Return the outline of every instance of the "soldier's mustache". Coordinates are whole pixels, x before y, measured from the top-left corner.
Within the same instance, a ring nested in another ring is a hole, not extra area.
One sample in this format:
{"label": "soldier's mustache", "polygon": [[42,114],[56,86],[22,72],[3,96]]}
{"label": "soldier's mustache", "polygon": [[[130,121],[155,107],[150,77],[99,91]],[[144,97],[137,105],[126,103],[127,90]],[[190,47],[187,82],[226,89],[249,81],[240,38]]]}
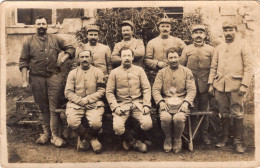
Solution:
{"label": "soldier's mustache", "polygon": [[229,35],[227,35],[224,37],[232,38],[232,36],[228,34]]}
{"label": "soldier's mustache", "polygon": [[202,37],[198,36],[194,39],[202,39]]}
{"label": "soldier's mustache", "polygon": [[42,27],[41,27],[37,29],[43,31],[47,29]]}

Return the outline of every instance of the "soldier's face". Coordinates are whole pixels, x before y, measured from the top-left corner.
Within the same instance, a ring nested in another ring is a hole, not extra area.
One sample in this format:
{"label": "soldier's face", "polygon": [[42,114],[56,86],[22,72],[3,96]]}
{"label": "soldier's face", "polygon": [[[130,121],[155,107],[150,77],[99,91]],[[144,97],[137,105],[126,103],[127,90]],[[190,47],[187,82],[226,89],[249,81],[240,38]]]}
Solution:
{"label": "soldier's face", "polygon": [[194,30],[192,34],[192,37],[194,41],[199,43],[204,41],[205,37],[206,37],[205,32],[204,30],[196,29],[198,30]]}
{"label": "soldier's face", "polygon": [[171,68],[174,69],[178,67],[180,58],[177,52],[173,52],[175,53],[169,53],[168,56],[168,62]]}
{"label": "soldier's face", "polygon": [[36,19],[35,24],[36,30],[39,35],[45,35],[47,31],[47,22],[45,18],[41,18],[43,19]]}
{"label": "soldier's face", "polygon": [[99,38],[98,33],[97,31],[88,31],[87,35],[88,41],[92,44],[96,44]]}
{"label": "soldier's face", "polygon": [[227,27],[223,29],[224,37],[225,37],[225,41],[228,43],[233,42],[236,34],[236,29],[232,27]]}
{"label": "soldier's face", "polygon": [[128,39],[132,38],[133,32],[131,26],[123,26],[122,29],[122,33],[123,39]]}
{"label": "soldier's face", "polygon": [[159,26],[160,33],[164,36],[169,36],[170,34],[171,29],[171,25],[167,23],[161,23]]}
{"label": "soldier's face", "polygon": [[121,60],[123,65],[131,65],[134,58],[133,59],[132,51],[128,49],[129,50],[122,50],[121,53]]}
{"label": "soldier's face", "polygon": [[80,53],[79,56],[80,65],[83,67],[89,67],[92,62],[92,58],[89,51],[84,51]]}

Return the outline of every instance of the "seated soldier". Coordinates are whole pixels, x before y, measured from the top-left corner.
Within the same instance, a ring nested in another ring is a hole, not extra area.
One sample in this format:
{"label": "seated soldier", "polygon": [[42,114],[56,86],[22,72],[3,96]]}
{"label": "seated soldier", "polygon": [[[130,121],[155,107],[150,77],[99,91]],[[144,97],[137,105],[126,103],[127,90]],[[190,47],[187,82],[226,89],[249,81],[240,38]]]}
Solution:
{"label": "seated soldier", "polygon": [[[169,152],[173,149],[173,153],[178,153],[182,150],[182,145],[181,136],[183,132],[185,126],[186,116],[189,111],[189,106],[193,106],[193,101],[195,97],[196,93],[196,88],[193,76],[191,70],[179,64],[180,59],[178,54],[174,48],[170,48],[167,52],[168,66],[159,71],[155,79],[152,90],[152,94],[156,104],[160,106],[159,110],[162,129],[165,135],[165,139],[163,148],[165,152]],[[172,145],[172,136],[173,134],[174,142],[172,147]],[[174,124],[174,129],[171,128]]]}
{"label": "seated soldier", "polygon": [[[69,127],[73,130],[77,132],[81,139],[83,139],[91,144],[93,151],[97,153],[101,152],[102,145],[100,143],[97,138],[98,133],[101,129],[102,125],[102,116],[104,112],[104,103],[100,99],[104,96],[105,90],[105,84],[103,80],[103,71],[91,65],[93,60],[92,55],[90,50],[84,50],[78,53],[80,64],[80,66],[73,70],[69,73],[65,89],[65,95],[69,102],[67,103],[66,112],[67,120]],[[86,129],[81,122],[81,118],[85,115],[88,122],[90,128]]]}
{"label": "seated soldier", "polygon": [[140,140],[135,139],[128,129],[125,128],[125,123],[127,119],[131,116],[139,122],[144,134],[148,134],[146,132],[152,128],[152,120],[150,115],[151,101],[151,88],[147,77],[142,67],[131,64],[134,58],[133,52],[131,49],[123,47],[120,52],[121,58],[121,66],[120,66],[113,70],[111,72],[108,79],[106,91],[106,97],[110,106],[113,116],[113,127],[115,134],[120,136],[123,140],[123,146],[126,151],[131,147],[133,147],[141,152],[146,152],[149,138],[146,135],[146,140],[143,144]]}

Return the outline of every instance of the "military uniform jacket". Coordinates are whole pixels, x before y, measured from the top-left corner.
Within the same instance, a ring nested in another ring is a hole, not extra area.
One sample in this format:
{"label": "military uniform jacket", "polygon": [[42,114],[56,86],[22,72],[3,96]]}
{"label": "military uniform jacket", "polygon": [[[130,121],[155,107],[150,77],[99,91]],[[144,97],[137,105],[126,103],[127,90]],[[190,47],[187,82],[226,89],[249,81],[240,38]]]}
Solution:
{"label": "military uniform jacket", "polygon": [[123,48],[125,46],[131,49],[134,53],[134,57],[133,64],[138,66],[143,67],[143,60],[145,53],[145,49],[143,41],[140,39],[133,38],[129,41],[125,41],[123,40],[120,42],[115,44],[112,54],[112,62],[113,66],[119,66],[121,64],[120,53],[119,53],[122,47]]}
{"label": "military uniform jacket", "polygon": [[168,66],[158,71],[152,90],[152,94],[156,104],[158,104],[163,100],[166,98],[171,96],[170,94],[170,90],[175,90],[178,97],[182,97],[185,99],[182,101],[186,101],[192,106],[193,106],[193,102],[196,95],[196,88],[193,76],[191,70],[181,65],[179,65],[178,69],[174,70],[173,70]]}
{"label": "military uniform jacket", "polygon": [[[93,65],[98,68],[102,70],[104,74],[104,75],[108,75],[111,72],[112,68],[111,55],[111,51],[109,47],[103,44],[99,43],[97,43],[95,47],[89,45],[91,44],[87,43],[85,44],[81,43],[77,49],[76,54],[77,56],[79,52],[79,51],[86,50],[90,50],[92,54],[93,58]],[[78,61],[76,61],[76,63],[72,66],[77,67]]]}
{"label": "military uniform jacket", "polygon": [[208,84],[213,84],[214,88],[221,92],[230,92],[235,91],[239,89],[241,85],[249,86],[253,76],[254,72],[254,61],[253,56],[249,47],[245,41],[241,41],[235,38],[235,41],[229,44],[223,43],[217,46],[212,61]]}
{"label": "military uniform jacket", "polygon": [[145,61],[145,66],[150,69],[152,70],[156,70],[158,62],[161,61],[167,62],[166,53],[168,49],[174,47],[178,52],[182,52],[182,51],[186,46],[186,44],[180,39],[176,37],[170,36],[166,39],[162,39],[161,36],[159,36],[149,41],[147,45],[146,52]]}
{"label": "military uniform jacket", "polygon": [[203,93],[208,92],[208,79],[210,71],[210,67],[212,59],[214,53],[214,49],[212,46],[205,44],[199,46],[196,44],[192,44],[188,46],[183,50],[180,60],[180,63],[188,68],[192,71],[195,81],[196,87],[199,93]]}
{"label": "military uniform jacket", "polygon": [[85,108],[79,105],[80,100],[84,97],[88,97],[89,103],[96,103],[96,106],[104,106],[104,104],[101,100],[105,93],[104,81],[103,80],[104,76],[103,71],[99,69],[91,65],[90,64],[90,68],[87,70],[82,70],[80,66],[70,72],[68,76],[66,85],[65,90],[65,97],[70,101],[67,103],[67,107],[71,107],[76,109]]}
{"label": "military uniform jacket", "polygon": [[111,72],[108,79],[106,91],[106,97],[112,111],[114,111],[116,107],[118,107],[125,104],[131,103],[135,104],[142,112],[143,106],[146,106],[151,107],[151,88],[147,77],[144,71],[141,67],[133,65],[128,69],[123,68],[123,64],[115,69],[111,71]]}
{"label": "military uniform jacket", "polygon": [[71,60],[72,59],[73,59],[75,55],[75,48],[64,40],[56,35],[51,34],[47,34],[43,37],[38,36],[40,35],[35,34],[30,37],[24,42],[19,62],[19,67],[20,71],[23,67],[25,67],[30,70],[30,75],[33,75],[45,77],[51,76],[55,73],[56,73],[57,68],[57,64],[58,54],[62,51],[69,54]]}

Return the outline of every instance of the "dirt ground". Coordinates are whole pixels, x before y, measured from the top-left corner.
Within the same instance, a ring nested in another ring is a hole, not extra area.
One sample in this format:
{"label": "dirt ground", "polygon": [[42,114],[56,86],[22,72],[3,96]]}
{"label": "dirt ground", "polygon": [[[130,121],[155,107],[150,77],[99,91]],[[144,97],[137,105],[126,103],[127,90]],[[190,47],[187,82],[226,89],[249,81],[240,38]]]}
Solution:
{"label": "dirt ground", "polygon": [[[210,162],[217,161],[215,162],[226,161],[251,161],[255,160],[255,148],[249,145],[244,155],[234,153],[233,145],[230,145],[222,149],[218,149],[213,146],[217,141],[216,139],[212,139],[214,143],[210,146],[204,146],[199,141],[194,143],[194,151],[192,152],[187,149],[187,145],[184,145],[184,149],[182,153],[178,154],[170,153],[165,153],[162,148],[163,144],[163,134],[158,134],[153,138],[154,142],[147,153],[140,153],[134,150],[126,151],[122,150],[122,143],[118,137],[110,133],[104,133],[100,138],[103,145],[102,153],[97,155],[90,148],[86,151],[79,151],[75,150],[76,140],[74,139],[67,140],[68,144],[65,148],[57,148],[49,142],[47,145],[37,145],[34,143],[42,129],[37,125],[22,125],[12,124],[7,126],[8,149],[9,155],[8,159],[10,163],[73,163],[80,162],[78,163],[93,162],[131,162],[146,161],[150,162],[167,161],[185,161],[190,162],[199,161],[203,162],[205,161]],[[7,115],[15,112],[15,100],[22,97],[16,97],[10,93],[7,99]],[[254,119],[253,114],[247,114],[245,123],[252,123]],[[19,94],[25,97],[27,95]]]}

